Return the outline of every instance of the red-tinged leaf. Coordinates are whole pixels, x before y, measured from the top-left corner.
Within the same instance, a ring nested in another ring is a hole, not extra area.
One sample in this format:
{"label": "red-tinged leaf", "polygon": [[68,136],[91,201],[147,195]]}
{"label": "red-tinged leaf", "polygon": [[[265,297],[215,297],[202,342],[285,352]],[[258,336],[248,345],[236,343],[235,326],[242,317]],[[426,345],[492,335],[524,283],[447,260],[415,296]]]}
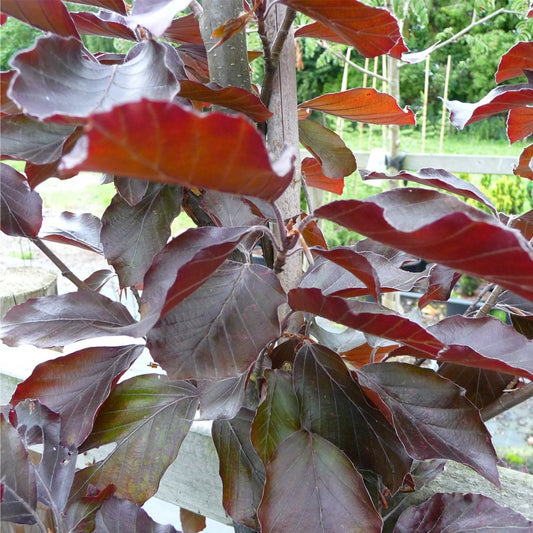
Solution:
{"label": "red-tinged leaf", "polygon": [[95,530],[99,533],[119,533],[126,532],[159,533],[180,533],[171,525],[162,525],[156,522],[140,507],[134,503],[125,499],[121,499],[113,497],[104,502],[100,509],[95,516]]}
{"label": "red-tinged leaf", "polygon": [[[390,12],[385,9],[368,6],[357,0],[331,0],[327,2],[320,0],[282,0],[282,3],[301,12],[324,25],[342,38],[344,43],[355,47],[359,53],[365,57],[374,57],[389,53],[394,46],[401,38],[398,22]],[[400,60],[401,54],[396,56]]]}
{"label": "red-tinged leaf", "polygon": [[212,33],[212,37],[219,38],[219,41],[212,47],[210,51],[218,47],[237,34],[244,29],[253,16],[253,11],[245,12],[239,16],[228,20],[223,24],[215,29]]}
{"label": "red-tinged leaf", "polygon": [[10,115],[15,115],[21,113],[21,109],[9,98],[7,94],[11,81],[16,74],[16,70],[9,70],[0,72],[0,113]]}
{"label": "red-tinged leaf", "polygon": [[254,196],[271,201],[277,199],[289,184],[292,178],[294,156],[286,150],[278,161],[271,164],[262,136],[245,117],[214,113],[200,115],[176,105],[143,100],[134,104],[126,104],[115,108],[110,112],[93,115],[90,119],[86,136],[81,138],[70,153],[63,160],[63,168],[67,170],[90,170],[143,179],[174,185],[211,189],[229,193]]}
{"label": "red-tinged leaf", "polygon": [[277,450],[266,468],[266,481],[264,494],[258,513],[262,531],[273,533],[285,533],[289,531],[309,531],[324,533],[334,531],[379,533],[382,527],[382,522],[372,503],[362,478],[348,458],[336,447],[324,438],[302,429],[288,437]]}
{"label": "red-tinged leaf", "polygon": [[186,68],[193,78],[201,82],[208,83],[210,80],[206,49],[204,45],[186,44],[180,46],[177,50],[179,56],[182,60]]}
{"label": "red-tinged leaf", "polygon": [[510,226],[514,228],[519,230],[522,234],[529,242],[533,237],[533,209],[526,212],[521,215],[517,215],[513,217],[511,223],[510,221]]}
{"label": "red-tinged leaf", "polygon": [[244,372],[242,375],[216,381],[206,380],[197,380],[197,386],[200,397],[200,419],[206,420],[227,419],[231,419],[235,417],[243,405],[244,401],[245,388],[248,378],[248,372]]}
{"label": "red-tinged leaf", "polygon": [[30,377],[18,385],[10,403],[14,406],[25,399],[36,399],[61,416],[61,443],[71,445],[79,446],[90,433],[97,412],[101,405],[109,395],[111,388],[122,374],[126,371],[142,352],[144,346],[138,345],[88,348],[42,363],[35,368]]}
{"label": "red-tinged leaf", "polygon": [[148,345],[154,359],[174,378],[220,379],[238,375],[245,371],[257,357],[266,344],[279,336],[280,331],[277,310],[284,300],[284,294],[278,280],[270,269],[256,265],[247,265],[231,262],[221,267],[194,293],[194,297],[187,298],[165,315],[148,334]]}
{"label": "red-tinged leaf", "polygon": [[298,288],[290,291],[288,295],[288,301],[291,308],[296,311],[310,312],[351,328],[373,335],[396,341],[415,349],[420,349],[436,356],[445,344],[421,326],[385,307],[375,303],[356,301],[348,301],[336,296],[325,296],[319,289],[309,288]]}
{"label": "red-tinged leaf", "polygon": [[72,36],[80,41],[80,37],[66,7],[61,0],[47,0],[46,3],[33,1],[21,0],[2,0],[1,10],[6,14],[44,31],[53,33],[60,36],[67,37]]}
{"label": "red-tinged leaf", "polygon": [[132,41],[138,40],[133,30],[127,26],[127,18],[118,14],[105,11],[98,12],[100,13],[82,12],[71,13],[71,16],[79,33],[86,35],[95,35],[113,38],[124,39]]}
{"label": "red-tinged leaf", "polygon": [[120,287],[134,286],[140,282],[150,267],[156,254],[163,249],[171,234],[170,226],[175,217],[179,214],[182,200],[182,188],[152,183],[149,187],[145,196],[139,203],[132,207],[119,195],[115,196],[102,216],[102,224],[101,239],[105,257],[118,274]]}
{"label": "red-tinged leaf", "polygon": [[326,94],[299,104],[299,108],[311,109],[362,123],[375,124],[393,124],[398,125],[415,124],[415,117],[412,110],[400,108],[396,100],[388,94],[379,92],[371,88],[355,88],[342,92]]}
{"label": "red-tinged leaf", "polygon": [[94,272],[88,277],[82,281],[88,286],[90,290],[94,291],[99,292],[106,283],[116,275],[113,271],[106,269],[102,269]]}
{"label": "red-tinged leaf", "polygon": [[341,138],[334,132],[315,121],[308,120],[298,122],[300,141],[305,148],[310,151],[313,155],[321,164],[323,173],[330,178],[342,178],[351,174],[355,171],[357,167],[354,155]]}
{"label": "red-tinged leaf", "polygon": [[402,171],[398,174],[393,176],[378,172],[373,172],[366,170],[360,170],[361,178],[366,181],[375,179],[400,181],[398,180],[412,181],[424,185],[444,190],[463,197],[473,199],[481,203],[497,214],[497,210],[491,200],[474,185],[442,169],[424,168],[415,173],[406,171]]}
{"label": "red-tinged leaf", "polygon": [[139,25],[147,29],[157,37],[161,36],[170,25],[176,13],[185,9],[191,2],[191,0],[136,0],[133,6],[132,14],[128,18],[131,24],[135,25]]}
{"label": "red-tinged leaf", "polygon": [[187,44],[204,45],[200,30],[199,24],[195,16],[191,12],[191,14],[181,17],[173,19],[170,25],[163,34],[162,37],[166,40],[179,44]]}
{"label": "red-tinged leaf", "polygon": [[321,164],[313,157],[305,157],[302,162],[302,171],[305,175],[306,185],[324,190],[340,195],[344,189],[344,178],[331,178],[323,174]]}
{"label": "red-tinged leaf", "polygon": [[230,517],[236,522],[254,529],[259,529],[256,513],[263,491],[263,486],[265,477],[263,465],[251,442],[250,431],[253,418],[253,411],[243,408],[233,420],[218,420],[213,422],[212,431],[213,440],[220,460],[220,467],[219,471],[223,486],[223,506]]}
{"label": "red-tinged leaf", "polygon": [[308,246],[317,246],[328,250],[328,246],[323,233],[316,221],[312,221],[306,225],[306,226],[301,232],[301,234]]}
{"label": "red-tinged leaf", "polygon": [[42,222],[42,200],[39,194],[35,191],[31,190],[24,176],[8,165],[0,162],[0,230],[6,234],[13,236],[36,237],[39,232]]}
{"label": "red-tinged leaf", "polygon": [[429,271],[429,285],[425,292],[420,298],[417,306],[421,309],[433,301],[445,301],[449,299],[454,288],[461,275],[454,270],[438,264],[434,264]]}
{"label": "red-tinged leaf", "polygon": [[496,114],[506,112],[513,108],[526,106],[533,104],[533,85],[529,84],[520,84],[518,85],[506,85],[497,87],[489,92],[486,96],[476,103],[465,103],[457,101],[447,101],[446,105],[450,113],[450,120],[453,125],[461,130],[467,125],[479,121]]}
{"label": "red-tinged leaf", "polygon": [[513,172],[516,175],[533,180],[533,143],[523,150],[519,158],[518,165],[515,166]]}
{"label": "red-tinged leaf", "polygon": [[526,298],[533,299],[533,249],[520,233],[505,226],[493,217],[464,203],[454,197],[431,190],[404,188],[385,192],[362,201],[356,200],[335,201],[314,211],[316,216],[326,218],[369,237],[431,262],[439,263],[456,270],[478,276],[507,288]]}
{"label": "red-tinged leaf", "polygon": [[193,100],[200,101],[222,106],[244,113],[256,122],[262,122],[270,118],[272,114],[264,105],[258,97],[252,93],[244,89],[237,87],[222,87],[215,83],[211,83],[207,85],[188,80],[180,80],[180,87],[179,96]]}
{"label": "red-tinged leaf", "polygon": [[267,371],[267,385],[266,396],[259,406],[253,421],[251,431],[252,444],[266,466],[277,448],[288,436],[301,429],[298,400],[293,389],[291,377],[288,372],[277,370]]}
{"label": "red-tinged leaf", "polygon": [[188,432],[198,405],[198,398],[196,388],[186,382],[172,381],[161,375],[152,374],[136,377],[117,385],[98,413],[92,432],[80,449],[80,453],[106,444],[117,443],[114,449],[105,459],[76,473],[71,499],[84,495],[89,485],[102,489],[112,483],[117,487],[116,495],[141,505],[156,492],[162,475],[176,457],[182,442]]}
{"label": "red-tinged leaf", "polygon": [[2,138],[1,155],[11,159],[30,161],[36,164],[46,164],[56,161],[61,157],[65,143],[76,128],[62,124],[44,123],[23,115],[13,115],[2,118]]}
{"label": "red-tinged leaf", "polygon": [[533,42],[519,42],[504,54],[501,59],[495,77],[497,84],[512,78],[525,75],[525,70],[533,70]]}
{"label": "red-tinged leaf", "polygon": [[8,94],[25,112],[39,118],[61,115],[69,117],[86,117],[96,111],[108,110],[117,105],[145,98],[164,100],[171,100],[178,91],[178,83],[174,75],[167,66],[165,59],[168,51],[164,45],[151,40],[139,44],[131,49],[123,65],[106,65],[86,60],[83,55],[83,44],[73,39],[51,36],[39,39],[33,49],[18,54],[12,63],[18,72]]}
{"label": "red-tinged leaf", "polygon": [[482,422],[479,412],[464,396],[464,391],[446,379],[439,376],[432,370],[400,363],[379,363],[366,366],[357,372],[359,384],[377,393],[390,411],[396,431],[410,456],[417,460],[440,459],[452,460],[467,465],[499,487],[496,453],[491,443],[490,434]]}
{"label": "red-tinged leaf", "polygon": [[67,507],[65,515],[65,526],[69,532],[78,533],[84,533],[87,531],[94,531],[95,523],[95,514],[101,507],[105,501],[112,497],[116,489],[114,485],[110,485],[103,490],[79,499],[73,502]]}
{"label": "red-tinged leaf", "polygon": [[132,207],[138,204],[145,196],[149,185],[148,181],[124,177],[114,177],[114,184],[118,193],[123,199],[126,202]]}
{"label": "red-tinged leaf", "polygon": [[409,472],[411,461],[397,437],[393,428],[377,408],[367,401],[360,387],[352,378],[345,364],[337,354],[328,348],[315,344],[305,343],[296,355],[293,371],[293,385],[298,401],[302,427],[328,440],[343,451],[358,469],[370,470],[380,475],[385,485],[395,492],[402,484],[404,476]]}
{"label": "red-tinged leaf", "polygon": [[171,310],[204,283],[231,254],[242,240],[252,233],[258,238],[260,234],[252,231],[248,228],[225,228],[203,227],[187,230],[172,240],[156,257],[144,280],[144,287],[140,309],[143,320],[154,316],[158,318]]}
{"label": "red-tinged leaf", "polygon": [[99,218],[89,213],[78,214],[65,211],[56,216],[45,216],[39,234],[39,238],[59,243],[68,244],[99,253],[102,253],[102,245],[100,241],[100,234],[102,227],[101,222]]}
{"label": "red-tinged leaf", "polygon": [[488,497],[478,494],[460,494],[456,493],[446,494],[436,493],[428,500],[418,506],[409,508],[403,512],[395,526],[394,533],[425,533],[429,531],[441,532],[448,531],[468,531],[474,533],[507,533],[511,531],[518,533],[526,533],[533,528],[533,523],[514,510],[501,506]]}
{"label": "red-tinged leaf", "polygon": [[356,368],[360,368],[367,364],[381,361],[399,345],[395,344],[391,344],[383,346],[372,346],[365,342],[364,344],[360,345],[340,354],[344,360],[349,361],[351,366]]}
{"label": "red-tinged leaf", "polygon": [[181,526],[183,529],[183,533],[198,533],[204,530],[206,526],[206,517],[180,507],[180,518]]}
{"label": "red-tinged leaf", "polygon": [[6,314],[0,325],[0,336],[6,345],[12,346],[27,344],[42,348],[60,346],[93,337],[112,335],[131,334],[135,336],[136,324],[127,309],[123,305],[95,292],[82,290],[74,293],[69,293],[62,295],[33,298],[24,303],[14,307]]}
{"label": "red-tinged leaf", "polygon": [[[267,216],[262,213],[252,201],[243,197],[214,191],[208,190],[203,193],[201,200],[200,206],[209,216],[218,227],[239,227],[259,225],[267,222]],[[270,210],[270,204],[267,204]]]}
{"label": "red-tinged leaf", "polygon": [[522,140],[533,134],[533,107],[520,107],[518,108],[511,109],[508,115],[507,126],[507,134],[511,143]]}
{"label": "red-tinged leaf", "polygon": [[77,0],[76,3],[81,4],[99,7],[125,15],[127,13],[125,5],[123,0]]}
{"label": "red-tinged leaf", "polygon": [[2,478],[0,482],[0,511],[2,520],[23,524],[32,524],[36,522],[37,491],[35,470],[27,451],[16,428],[0,412],[0,469],[2,473]]}

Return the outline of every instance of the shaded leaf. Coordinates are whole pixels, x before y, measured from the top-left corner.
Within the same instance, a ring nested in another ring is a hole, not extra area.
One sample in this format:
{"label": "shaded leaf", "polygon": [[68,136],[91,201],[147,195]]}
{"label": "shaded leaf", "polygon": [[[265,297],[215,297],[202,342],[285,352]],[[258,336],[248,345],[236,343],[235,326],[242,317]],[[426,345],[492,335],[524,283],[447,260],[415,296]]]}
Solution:
{"label": "shaded leaf", "polygon": [[302,171],[305,176],[306,185],[328,191],[340,195],[344,189],[344,179],[340,178],[335,179],[324,175],[319,161],[313,157],[306,157],[301,161]]}
{"label": "shaded leaf", "polygon": [[[83,44],[78,41],[54,36],[38,39],[33,49],[18,54],[12,62],[18,72],[9,92],[10,96],[25,112],[41,119],[55,115],[61,115],[71,117],[86,117],[95,112],[108,110],[115,106],[145,98],[169,100],[175,96],[179,88],[175,76],[169,69],[165,61],[166,49],[164,45],[152,40],[141,43],[130,50],[124,63],[120,65],[106,65],[86,60],[83,55]],[[141,127],[142,133],[146,132],[146,127]]]}
{"label": "shaded leaf", "polygon": [[[246,118],[215,113],[200,115],[174,104],[144,101],[119,106],[108,112],[94,115],[90,119],[87,134],[78,141],[71,153],[64,157],[63,169],[97,171],[187,187],[208,188],[224,192],[254,196],[271,201],[280,196],[290,182],[293,171],[293,155],[287,152],[276,162],[271,165],[262,136]],[[146,143],[148,136],[153,142]]]}
{"label": "shaded leaf", "polygon": [[89,338],[98,336],[135,334],[136,324],[125,306],[102,295],[91,291],[80,290],[62,295],[33,298],[22,304],[13,307],[5,316],[0,324],[0,336],[5,344],[12,346],[27,344],[43,348],[48,347],[61,346]]}
{"label": "shaded leaf", "polygon": [[113,11],[125,15],[126,13],[126,8],[124,4],[123,0],[77,0],[76,3],[93,6],[99,7]]}
{"label": "shaded leaf", "polygon": [[71,13],[71,17],[79,33],[87,35],[97,35],[111,38],[126,39],[132,41],[138,40],[133,30],[127,26],[127,18],[118,14],[105,11],[100,11],[99,13],[85,12],[81,12]]}
{"label": "shaded leaf", "polygon": [[222,87],[215,83],[205,84],[188,80],[180,80],[180,85],[179,96],[190,99],[222,106],[244,113],[256,122],[263,122],[272,116],[272,114],[261,101],[259,97],[244,89],[237,87]]}
{"label": "shaded leaf", "polygon": [[248,373],[244,372],[242,375],[228,378],[216,381],[204,380],[197,380],[197,387],[199,392],[200,402],[200,419],[208,420],[225,419],[230,419],[236,416],[243,404]]}
{"label": "shaded leaf", "polygon": [[513,172],[516,176],[517,175],[533,180],[533,143],[524,149],[520,155],[518,165],[515,166]]}
{"label": "shaded leaf", "polygon": [[298,107],[311,109],[362,123],[375,124],[394,124],[398,125],[415,124],[415,117],[413,111],[407,108],[402,110],[395,99],[388,94],[379,92],[371,88],[356,88],[341,92],[326,94],[301,103]]}
{"label": "shaded leaf", "polygon": [[[529,299],[533,299],[533,251],[527,241],[516,230],[510,229],[491,216],[464,203],[454,197],[429,190],[404,188],[385,192],[362,201],[356,200],[335,201],[314,211],[316,216],[329,219],[357,232],[431,262],[439,263],[459,271],[478,276],[503,286]],[[469,250],[468,254],[463,253],[465,249]]]}
{"label": "shaded leaf", "polygon": [[141,505],[156,492],[162,475],[176,457],[182,442],[188,432],[198,405],[197,390],[187,382],[172,381],[161,375],[145,375],[135,377],[117,385],[98,413],[93,430],[80,449],[80,453],[109,443],[116,443],[116,447],[106,458],[91,466],[77,472],[71,499],[79,495],[84,495],[89,485],[102,489],[111,484],[117,485],[116,495],[130,500]]}
{"label": "shaded leaf", "polygon": [[149,186],[149,182],[144,180],[116,176],[114,179],[114,184],[118,193],[123,199],[126,202],[131,206],[137,205],[145,196]]}
{"label": "shaded leaf", "polygon": [[266,481],[264,494],[258,513],[262,531],[273,533],[284,533],[288,531],[310,531],[326,533],[332,531],[377,533],[381,531],[382,522],[371,501],[361,476],[347,457],[335,446],[318,435],[301,430],[288,437],[277,450],[266,468]]}
{"label": "shaded leaf", "polygon": [[516,315],[512,314],[510,316],[513,327],[520,333],[529,339],[533,339],[533,316],[529,315],[529,316]]}
{"label": "shaded leaf", "polygon": [[265,476],[263,464],[252,444],[250,436],[250,430],[254,411],[243,408],[233,420],[217,420],[213,422],[212,431],[213,440],[220,460],[220,467],[219,471],[223,486],[223,506],[227,513],[235,522],[246,525],[254,529],[258,529],[256,513],[262,495]]}
{"label": "shaded leaf", "polygon": [[180,46],[177,50],[179,56],[182,60],[188,73],[192,74],[192,78],[202,82],[208,83],[210,80],[206,49],[204,45],[188,44]]}
{"label": "shaded leaf", "polygon": [[418,301],[418,307],[421,309],[433,301],[445,301],[449,299],[454,288],[461,275],[454,270],[438,264],[430,266],[429,275],[429,283],[427,289]]}
{"label": "shaded leaf", "polygon": [[206,517],[180,507],[180,519],[181,525],[183,529],[183,533],[197,533],[204,530],[206,526]]}
{"label": "shaded leaf", "polygon": [[179,214],[182,200],[182,188],[152,183],[149,187],[143,199],[134,206],[129,205],[120,195],[116,195],[102,216],[102,224],[101,239],[105,257],[114,268],[118,275],[121,288],[137,285],[141,281],[151,265],[154,257],[166,244],[171,232],[170,226],[175,217]]}
{"label": "shaded leaf", "polygon": [[[401,40],[401,35],[398,22],[390,12],[385,9],[368,6],[357,0],[331,0],[327,2],[320,0],[282,0],[282,3],[301,12],[324,25],[330,30],[342,37],[344,43],[355,47],[360,54],[365,57],[374,57],[389,53],[396,43]],[[399,58],[402,56],[395,53],[395,57]]]}
{"label": "shaded leaf", "polygon": [[418,460],[439,459],[448,459],[467,465],[499,487],[496,453],[491,443],[490,435],[483,423],[478,410],[466,399],[462,390],[431,370],[401,363],[382,363],[367,365],[357,372],[359,384],[377,393],[390,411],[396,431],[410,456]]}
{"label": "shaded leaf", "polygon": [[533,107],[518,107],[510,110],[507,122],[507,134],[510,141],[512,143],[522,140],[533,134]]}
{"label": "shaded leaf", "polygon": [[158,36],[162,35],[169,26],[176,13],[185,9],[191,2],[191,0],[136,0],[133,6],[132,14],[128,18],[131,24],[138,24],[149,30],[153,35]]}
{"label": "shaded leaf", "polygon": [[102,269],[92,273],[89,277],[82,281],[93,291],[99,292],[106,283],[116,275],[114,272],[108,269]]}
{"label": "shaded leaf", "polygon": [[31,190],[24,176],[8,165],[0,162],[0,230],[9,236],[36,237],[42,224],[42,200],[39,194],[35,191]]}
{"label": "shaded leaf", "polygon": [[524,75],[526,70],[533,70],[533,42],[519,42],[504,54],[501,59],[495,77],[497,84],[512,78]]}
{"label": "shaded leaf", "polygon": [[199,24],[193,13],[182,17],[173,19],[169,27],[164,32],[162,37],[166,40],[179,44],[187,44],[204,45],[200,30]]}
{"label": "shaded leaf", "polygon": [[437,493],[425,502],[415,507],[411,507],[404,511],[395,526],[394,533],[424,533],[428,531],[468,531],[474,533],[506,533],[511,530],[517,533],[526,533],[532,529],[533,522],[526,520],[522,515],[511,509],[501,506],[488,497],[478,494],[460,494],[456,493],[446,494]]}
{"label": "shaded leaf", "polygon": [[312,120],[298,121],[300,141],[305,148],[310,151],[313,155],[321,164],[323,173],[330,178],[342,178],[349,175],[355,171],[357,167],[354,155],[347,147],[343,140],[334,132],[318,123]]}
{"label": "shaded leaf", "polygon": [[141,353],[144,347],[140,345],[128,345],[130,346],[88,348],[39,364],[33,371],[29,378],[19,384],[11,400],[13,407],[25,399],[36,399],[61,416],[61,443],[78,446],[82,443],[91,431],[96,414],[101,405],[109,395],[112,387],[123,373],[128,369]]}
{"label": "shaded leaf", "polygon": [[84,533],[88,531],[94,531],[95,523],[95,517],[96,513],[101,507],[106,500],[113,496],[115,489],[115,485],[110,485],[103,490],[79,499],[73,502],[67,507],[65,515],[65,525],[68,531],[72,533]]}
{"label": "shaded leaf", "polygon": [[13,78],[16,74],[16,70],[9,70],[0,72],[0,112],[9,115],[15,115],[21,113],[21,109],[9,98],[7,94],[10,83]]}
{"label": "shaded leaf", "polygon": [[337,354],[326,347],[315,344],[305,343],[296,355],[293,371],[293,384],[298,400],[302,427],[327,439],[344,452],[358,469],[370,470],[380,475],[385,485],[394,492],[402,486],[403,479],[410,469],[411,461],[397,437],[393,428],[377,408],[368,401],[357,383],[352,379],[345,364]]}
{"label": "shaded leaf", "polygon": [[235,227],[252,226],[262,224],[267,220],[267,216],[258,210],[255,203],[243,197],[209,190],[204,192],[201,199],[200,206],[209,216],[218,227]]}
{"label": "shaded leaf", "polygon": [[279,336],[280,330],[277,312],[278,307],[284,300],[283,292],[278,280],[270,269],[260,266],[229,262],[217,270],[191,297],[185,299],[164,316],[148,334],[148,346],[154,359],[174,378],[220,379],[235,376],[244,372],[257,357],[266,344]]}

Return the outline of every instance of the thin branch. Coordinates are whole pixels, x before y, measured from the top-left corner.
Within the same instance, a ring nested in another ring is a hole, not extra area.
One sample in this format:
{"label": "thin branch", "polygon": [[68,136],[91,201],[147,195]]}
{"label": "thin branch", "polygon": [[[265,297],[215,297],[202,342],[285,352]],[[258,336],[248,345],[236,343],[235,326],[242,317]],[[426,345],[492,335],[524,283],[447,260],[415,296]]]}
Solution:
{"label": "thin branch", "polygon": [[203,15],[203,8],[199,3],[197,0],[193,0],[190,4],[189,6],[194,15],[195,18],[198,19]]}
{"label": "thin branch", "polygon": [[80,289],[87,290],[92,290],[88,286],[71,271],[40,238],[36,237],[31,239],[34,244],[58,267],[62,275],[69,280]]}
{"label": "thin branch", "polygon": [[290,8],[287,8],[283,22],[277,33],[274,40],[271,51],[271,56],[277,69],[279,62],[279,58],[284,45],[289,33],[291,27],[296,15],[296,11]]}
{"label": "thin branch", "polygon": [[467,316],[474,311],[481,300],[488,291],[494,289],[495,285],[493,284],[487,284],[480,292],[478,296],[476,298],[467,309],[464,313],[464,316]]}
{"label": "thin branch", "polygon": [[500,295],[505,289],[500,286],[495,286],[491,294],[487,299],[483,305],[474,316],[476,318],[484,317],[492,310],[496,303]]}
{"label": "thin branch", "polygon": [[484,422],[487,421],[532,397],[533,397],[533,381],[521,387],[510,392],[505,393],[499,398],[479,411]]}
{"label": "thin branch", "polygon": [[309,191],[306,181],[305,176],[302,171],[301,179],[301,183],[304,193],[305,198],[307,205],[307,209],[308,213],[312,213],[313,211],[313,207],[312,202]]}

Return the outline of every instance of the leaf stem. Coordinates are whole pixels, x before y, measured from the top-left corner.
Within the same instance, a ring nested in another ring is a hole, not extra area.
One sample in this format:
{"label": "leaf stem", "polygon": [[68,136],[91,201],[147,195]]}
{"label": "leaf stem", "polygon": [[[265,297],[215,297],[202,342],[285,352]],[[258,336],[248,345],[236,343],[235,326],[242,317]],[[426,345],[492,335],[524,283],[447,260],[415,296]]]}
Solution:
{"label": "leaf stem", "polygon": [[500,295],[504,290],[501,286],[495,286],[491,294],[487,299],[483,305],[474,316],[476,318],[484,317],[490,312],[495,305]]}
{"label": "leaf stem", "polygon": [[519,404],[532,397],[533,397],[533,381],[521,387],[510,392],[505,393],[499,398],[479,411],[484,422],[485,421],[489,420]]}

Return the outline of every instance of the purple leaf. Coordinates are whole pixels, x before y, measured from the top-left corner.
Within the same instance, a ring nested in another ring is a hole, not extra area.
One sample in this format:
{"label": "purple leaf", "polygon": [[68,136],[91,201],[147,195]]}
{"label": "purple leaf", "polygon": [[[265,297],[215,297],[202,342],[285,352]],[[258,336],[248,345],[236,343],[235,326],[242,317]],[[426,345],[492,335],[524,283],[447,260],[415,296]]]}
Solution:
{"label": "purple leaf", "polygon": [[4,163],[0,163],[0,229],[6,234],[11,236],[36,237],[42,224],[42,200],[39,194],[35,191],[31,190],[24,176],[8,165]]}
{"label": "purple leaf", "polygon": [[163,36],[164,39],[178,44],[185,44],[204,45],[198,21],[192,12],[191,14],[173,19],[170,25],[164,33]]}
{"label": "purple leaf", "polygon": [[149,185],[149,181],[124,177],[114,177],[114,183],[118,193],[123,199],[126,202],[131,206],[137,205],[144,197],[147,191]]}
{"label": "purple leaf", "polygon": [[93,495],[80,498],[70,503],[66,509],[65,518],[65,526],[69,532],[78,533],[84,533],[88,531],[94,531],[95,523],[95,514],[101,507],[105,501],[112,497],[116,489],[114,485],[109,486]]}
{"label": "purple leaf", "polygon": [[395,526],[394,533],[425,533],[429,531],[466,531],[474,533],[507,533],[511,531],[518,533],[526,533],[532,530],[533,523],[511,509],[501,506],[488,497],[477,494],[461,494],[457,493],[445,494],[437,493],[425,502],[415,507],[409,508],[403,512]]}
{"label": "purple leaf", "polygon": [[134,28],[138,24],[149,30],[153,35],[158,36],[162,35],[169,26],[176,13],[185,9],[191,2],[191,0],[137,0],[134,4],[132,14],[127,18]]}
{"label": "purple leaf", "polygon": [[249,200],[239,196],[208,190],[203,195],[201,201],[200,206],[219,227],[229,227],[250,226],[262,224],[266,221],[267,215],[258,211],[257,207]]}
{"label": "purple leaf", "polygon": [[379,363],[364,366],[357,374],[360,385],[370,389],[377,393],[390,411],[396,431],[410,456],[417,460],[440,459],[452,460],[467,465],[496,485],[500,486],[496,465],[497,457],[491,442],[489,433],[482,421],[478,410],[464,397],[464,391],[446,379],[439,376],[431,370],[401,363]]}
{"label": "purple leaf", "polygon": [[18,385],[10,403],[15,406],[23,400],[32,398],[37,399],[48,408],[61,415],[61,443],[78,446],[82,443],[91,431],[96,413],[111,391],[112,387],[121,375],[126,371],[142,352],[144,346],[136,345],[129,346],[88,348],[42,363],[35,368],[30,377]]}
{"label": "purple leaf", "polygon": [[234,418],[242,407],[245,395],[245,388],[248,377],[248,373],[246,372],[239,376],[227,378],[218,381],[202,380],[197,380],[197,387],[199,392],[200,402],[200,419],[208,420],[225,419],[230,419]]}
{"label": "purple leaf", "polygon": [[114,11],[123,15],[127,14],[126,13],[126,8],[124,4],[123,0],[77,0],[76,4],[77,3],[87,5],[94,6],[110,10],[110,11]]}
{"label": "purple leaf", "polygon": [[73,20],[79,33],[89,35],[97,35],[112,38],[125,39],[133,41],[137,40],[136,36],[133,30],[127,26],[127,19],[119,14],[102,11],[98,13],[82,12],[70,13]]}
{"label": "purple leaf", "polygon": [[172,378],[220,379],[237,376],[246,370],[257,357],[266,344],[280,335],[278,308],[284,301],[284,294],[279,281],[270,269],[260,266],[230,262],[219,268],[192,296],[184,300],[165,315],[148,334],[148,345],[153,357]]}
{"label": "purple leaf", "polygon": [[102,216],[102,227],[101,238],[105,257],[114,268],[118,275],[121,288],[133,286],[141,282],[149,268],[155,255],[165,246],[171,233],[170,226],[175,217],[179,214],[182,198],[182,188],[158,184],[150,184],[145,197],[132,208],[120,195],[116,195]]}
{"label": "purple leaf", "polygon": [[362,531],[370,533],[380,533],[382,525],[381,519],[373,506],[361,476],[347,457],[336,447],[324,438],[304,430],[292,434],[280,445],[266,468],[266,483],[262,501],[258,511],[259,520],[263,531],[276,532],[301,531],[325,532],[353,530],[355,524]]}
{"label": "purple leaf", "polygon": [[418,306],[421,310],[423,308],[432,301],[445,301],[449,299],[452,291],[461,276],[462,275],[449,268],[435,263],[429,270],[429,283],[425,292],[418,301]]}

